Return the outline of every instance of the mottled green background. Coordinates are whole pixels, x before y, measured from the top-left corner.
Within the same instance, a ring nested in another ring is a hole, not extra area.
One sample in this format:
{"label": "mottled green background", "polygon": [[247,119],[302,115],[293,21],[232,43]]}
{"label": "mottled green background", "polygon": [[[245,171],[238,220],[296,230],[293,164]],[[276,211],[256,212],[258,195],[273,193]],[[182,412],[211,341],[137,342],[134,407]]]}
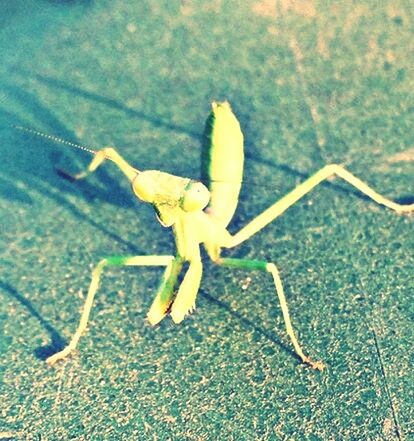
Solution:
{"label": "mottled green background", "polygon": [[249,0],[65,1],[18,0],[0,3],[0,146],[1,268],[0,297],[0,439],[27,440],[383,440],[414,439],[413,334],[413,216],[400,216],[374,205],[339,180],[322,186],[251,240],[227,255],[271,260],[279,264],[299,337],[309,353],[329,366],[324,373],[313,372],[293,356],[269,276],[217,268],[207,262],[196,312],[177,327],[169,318],[154,329],[144,320],[162,269],[110,269],[105,274],[88,332],[75,356],[53,368],[47,367],[43,360],[66,341],[75,329],[93,264],[108,254],[171,253],[172,233],[156,223],[151,209],[135,200],[119,171],[109,163],[86,182],[74,185],[56,176],[55,166],[77,170],[88,162],[88,155],[12,129],[11,124],[25,125],[82,144],[94,146],[114,145],[138,168],[154,168],[191,177],[198,176],[200,138],[211,100],[228,98],[240,120],[246,137],[246,176],[240,206],[230,230],[234,231],[317,169],[330,162],[339,162],[389,197],[402,201],[413,201],[414,145],[414,7],[411,0],[344,2],[293,0]]}

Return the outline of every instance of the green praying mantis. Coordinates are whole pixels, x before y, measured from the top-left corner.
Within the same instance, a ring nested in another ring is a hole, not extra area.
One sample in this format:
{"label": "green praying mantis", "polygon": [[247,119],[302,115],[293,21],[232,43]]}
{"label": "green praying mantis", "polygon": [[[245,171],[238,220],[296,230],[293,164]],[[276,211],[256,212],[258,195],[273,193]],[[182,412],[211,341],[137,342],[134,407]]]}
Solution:
{"label": "green praying mantis", "polygon": [[[414,204],[402,205],[385,198],[341,166],[334,164],[325,166],[252,220],[237,233],[232,234],[226,229],[236,210],[242,181],[244,156],[243,136],[239,123],[228,102],[214,102],[206,124],[202,153],[202,179],[204,183],[155,170],[141,171],[130,165],[114,148],[108,147],[98,151],[88,150],[95,155],[86,171],[70,177],[76,180],[84,178],[94,171],[106,160],[113,161],[128,179],[135,195],[142,201],[152,205],[159,221],[164,227],[172,227],[175,239],[176,255],[118,256],[106,257],[99,262],[92,272],[92,277],[78,327],[68,345],[62,350],[49,357],[46,361],[50,366],[68,356],[77,346],[80,339],[86,328],[103,269],[112,266],[157,266],[166,267],[161,282],[147,316],[149,323],[156,326],[168,313],[175,323],[179,323],[194,309],[202,275],[201,243],[213,262],[221,266],[266,272],[272,277],[281,308],[286,330],[297,355],[303,362],[315,369],[324,370],[324,364],[319,361],[314,361],[304,353],[293,328],[281,279],[276,265],[268,261],[222,257],[221,249],[230,249],[244,242],[269,224],[320,183],[334,176],[341,178],[376,202],[399,213],[414,211]],[[180,284],[178,280],[186,262],[188,266]]]}

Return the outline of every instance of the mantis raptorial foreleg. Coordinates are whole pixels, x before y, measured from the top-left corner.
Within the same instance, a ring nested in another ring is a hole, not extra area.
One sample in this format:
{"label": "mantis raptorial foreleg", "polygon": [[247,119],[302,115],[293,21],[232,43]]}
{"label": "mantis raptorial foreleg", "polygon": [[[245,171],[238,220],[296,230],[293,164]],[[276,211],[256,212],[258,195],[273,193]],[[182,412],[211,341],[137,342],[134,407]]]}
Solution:
{"label": "mantis raptorial foreleg", "polygon": [[[178,275],[175,270],[178,266],[177,261],[173,256],[152,256],[113,256],[101,260],[92,272],[92,278],[78,327],[69,344],[61,351],[48,358],[46,362],[51,365],[64,358],[72,352],[76,347],[82,334],[85,330],[87,325],[95,294],[98,288],[100,278],[103,268],[107,266],[167,266],[158,294],[156,298],[163,300],[156,305],[160,308],[164,306],[166,311],[171,302],[175,281]],[[153,313],[155,315],[155,305]]]}
{"label": "mantis raptorial foreleg", "polygon": [[149,311],[147,317],[151,325],[155,325],[161,321],[165,316],[167,311],[171,304],[175,286],[177,282],[178,276],[181,271],[184,262],[182,258],[176,257],[169,265],[166,270],[159,288]]}
{"label": "mantis raptorial foreleg", "polygon": [[138,171],[127,163],[119,154],[114,148],[110,147],[105,147],[97,152],[89,165],[85,171],[74,174],[69,173],[63,170],[59,169],[58,170],[60,174],[73,180],[78,180],[83,179],[96,170],[105,160],[109,160],[117,164],[123,173],[131,180],[135,177]]}
{"label": "mantis raptorial foreleg", "polygon": [[272,275],[272,276],[284,319],[286,330],[297,354],[303,362],[309,364],[313,369],[323,370],[324,366],[322,362],[315,362],[305,355],[296,337],[291,321],[287,303],[281,279],[277,268],[275,264],[257,260],[230,258],[220,258],[216,263],[225,266],[245,269],[266,271]]}
{"label": "mantis raptorial foreleg", "polygon": [[266,210],[255,218],[232,237],[226,247],[230,248],[238,245],[246,240],[262,229],[285,211],[319,184],[325,180],[335,175],[343,179],[367,196],[379,204],[387,207],[399,213],[414,211],[414,204],[405,205],[399,204],[388,199],[379,194],[358,178],[339,165],[333,164],[324,167]]}
{"label": "mantis raptorial foreleg", "polygon": [[63,176],[73,180],[78,180],[86,178],[89,174],[93,173],[105,160],[107,157],[105,151],[105,149],[101,149],[103,150],[98,151],[85,171],[74,174],[69,173],[66,171],[59,168],[58,170],[59,174],[63,175]]}
{"label": "mantis raptorial foreleg", "polygon": [[178,292],[171,309],[170,315],[175,323],[179,323],[184,319],[185,315],[195,307],[195,303],[200,284],[202,273],[202,265],[201,260],[190,261],[190,265],[178,290]]}

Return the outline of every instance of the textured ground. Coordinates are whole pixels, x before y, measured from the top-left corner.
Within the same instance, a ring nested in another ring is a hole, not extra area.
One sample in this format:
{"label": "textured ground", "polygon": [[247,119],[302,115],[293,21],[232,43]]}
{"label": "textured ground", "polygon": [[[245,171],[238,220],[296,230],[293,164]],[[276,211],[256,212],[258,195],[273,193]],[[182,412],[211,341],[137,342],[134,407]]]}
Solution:
{"label": "textured ground", "polygon": [[55,166],[76,170],[88,163],[89,155],[10,128],[16,123],[89,146],[115,145],[138,168],[154,168],[192,177],[198,176],[200,138],[211,100],[228,98],[240,120],[246,137],[246,175],[240,206],[230,230],[234,231],[327,162],[339,162],[391,198],[409,202],[414,200],[414,78],[413,73],[414,9],[410,0],[345,2],[293,0],[254,0],[65,1],[18,0],[0,3],[0,196],[1,218],[0,330],[0,439],[27,440],[232,440],[375,440],[414,439],[413,336],[414,217],[397,215],[370,202],[338,180],[322,186],[229,256],[274,260],[280,267],[296,329],[308,352],[328,365],[324,373],[312,372],[293,356],[269,276],[254,272],[233,271],[206,264],[196,312],[177,327],[168,318],[154,329],[144,319],[161,274],[159,269],[115,269],[106,271],[88,332],[74,356],[51,369],[43,359],[64,344],[75,329],[93,265],[104,256],[114,254],[164,254],[172,252],[171,233],[155,223],[152,210],[133,199],[128,184],[113,165],[108,164],[86,182],[72,184],[55,175]]}

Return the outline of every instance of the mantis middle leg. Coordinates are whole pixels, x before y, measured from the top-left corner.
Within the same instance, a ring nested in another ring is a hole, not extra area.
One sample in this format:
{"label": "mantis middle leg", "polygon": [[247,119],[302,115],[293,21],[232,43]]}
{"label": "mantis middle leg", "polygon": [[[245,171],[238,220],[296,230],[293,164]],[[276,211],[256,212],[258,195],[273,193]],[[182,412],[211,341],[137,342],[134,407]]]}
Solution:
{"label": "mantis middle leg", "polygon": [[148,314],[148,318],[151,324],[156,324],[164,317],[172,301],[174,287],[183,264],[183,260],[179,257],[167,256],[116,256],[108,257],[100,261],[92,273],[92,278],[87,295],[78,327],[70,342],[64,349],[48,358],[46,362],[51,365],[68,356],[76,347],[82,334],[86,328],[93,303],[94,297],[99,285],[100,277],[104,267],[109,266],[166,266],[162,281],[156,296]]}
{"label": "mantis middle leg", "polygon": [[323,370],[324,366],[322,362],[315,362],[305,355],[297,339],[291,321],[287,303],[281,279],[277,268],[275,264],[262,261],[246,259],[226,258],[220,258],[216,263],[224,266],[255,270],[260,270],[265,271],[271,274],[273,279],[276,291],[282,311],[286,329],[296,352],[296,353],[303,362],[309,365],[314,369]]}
{"label": "mantis middle leg", "polygon": [[255,218],[232,237],[230,241],[224,247],[231,248],[243,242],[262,229],[285,211],[319,184],[331,177],[335,175],[343,179],[364,194],[379,204],[387,207],[399,213],[408,212],[414,212],[414,204],[403,205],[392,201],[384,197],[372,189],[368,185],[339,165],[335,164],[331,164],[324,167],[285,196],[267,209]]}

